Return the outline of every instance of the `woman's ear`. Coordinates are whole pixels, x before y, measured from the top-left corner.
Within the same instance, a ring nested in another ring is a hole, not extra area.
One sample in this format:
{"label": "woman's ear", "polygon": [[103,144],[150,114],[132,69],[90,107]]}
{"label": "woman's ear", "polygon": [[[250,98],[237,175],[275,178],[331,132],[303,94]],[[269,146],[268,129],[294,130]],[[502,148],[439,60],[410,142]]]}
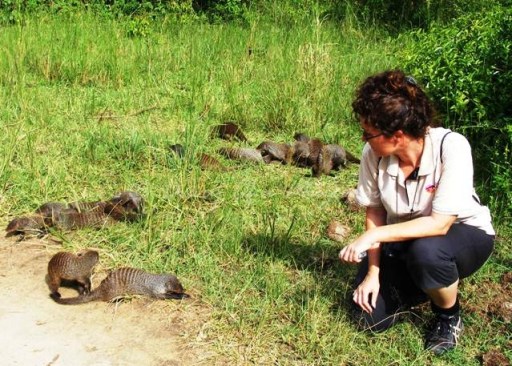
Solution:
{"label": "woman's ear", "polygon": [[401,130],[397,130],[397,131],[393,133],[393,140],[396,146],[397,145],[402,144],[404,141],[405,135],[403,131]]}

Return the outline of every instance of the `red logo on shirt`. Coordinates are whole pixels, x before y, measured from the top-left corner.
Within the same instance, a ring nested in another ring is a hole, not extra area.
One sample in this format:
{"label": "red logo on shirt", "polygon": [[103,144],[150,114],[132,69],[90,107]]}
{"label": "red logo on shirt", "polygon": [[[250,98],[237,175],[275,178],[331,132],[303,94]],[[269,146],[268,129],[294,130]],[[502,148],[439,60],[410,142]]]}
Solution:
{"label": "red logo on shirt", "polygon": [[437,188],[437,185],[433,184],[429,185],[425,188],[426,191],[430,193],[434,193]]}

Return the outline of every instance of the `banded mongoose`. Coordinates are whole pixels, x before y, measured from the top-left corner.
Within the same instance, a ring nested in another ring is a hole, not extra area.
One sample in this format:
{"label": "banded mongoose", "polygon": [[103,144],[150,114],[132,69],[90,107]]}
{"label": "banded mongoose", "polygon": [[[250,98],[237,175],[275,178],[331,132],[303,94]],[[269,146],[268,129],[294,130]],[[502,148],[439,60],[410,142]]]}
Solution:
{"label": "banded mongoose", "polygon": [[[106,201],[81,202],[77,201],[78,202],[72,202],[67,205],[59,202],[51,202],[45,203],[35,210],[35,213],[44,216],[45,223],[48,227],[55,226],[60,221],[62,221],[62,215],[72,215],[78,218],[82,212],[83,213],[94,210],[96,211],[103,212],[106,206]],[[87,226],[85,218],[80,221],[84,221],[84,224],[79,227]]]}
{"label": "banded mongoose", "polygon": [[290,145],[285,143],[278,143],[271,141],[265,141],[258,145],[256,149],[259,150],[263,158],[264,162],[268,164],[273,161],[277,161],[283,164],[289,164],[292,159],[293,151]]}
{"label": "banded mongoose", "polygon": [[95,228],[99,228],[120,221],[132,222],[141,218],[143,214],[144,199],[138,193],[129,191],[123,191],[107,201],[85,202],[76,202],[70,203],[68,208],[60,211],[54,219],[54,225],[60,229],[70,230],[88,227]]}
{"label": "banded mongoose", "polygon": [[312,174],[314,177],[318,177],[324,174],[328,175],[332,169],[333,165],[329,150],[326,147],[321,140],[317,139],[312,139],[308,141],[309,151],[310,154],[308,159],[312,164],[311,166],[312,170]]}
{"label": "banded mongoose", "polygon": [[200,153],[199,156],[199,163],[202,170],[211,170],[226,171],[231,169],[225,166],[217,159],[212,156],[205,153]]}
{"label": "banded mongoose", "polygon": [[67,205],[59,202],[48,202],[43,204],[34,211],[35,214],[43,216],[45,223],[48,227],[52,226],[55,218],[57,217],[60,212],[68,207]]}
{"label": "banded mongoose", "polygon": [[243,142],[247,142],[248,141],[246,137],[239,126],[232,122],[228,122],[215,126],[213,130],[217,137],[222,139],[229,140],[237,139]]}
{"label": "banded mongoose", "polygon": [[356,157],[337,144],[323,144],[321,140],[317,139],[311,139],[303,134],[296,134],[295,136],[296,140],[292,147],[293,151],[293,155],[292,162],[299,167],[312,167],[314,171],[313,175],[318,176],[322,174],[329,174],[329,170],[338,170],[343,167],[347,166],[348,162],[356,163],[360,164],[360,159]]}
{"label": "banded mongoose", "polygon": [[180,144],[174,144],[169,146],[169,150],[177,156],[177,157],[182,158],[185,156],[185,151],[184,147]]}
{"label": "banded mongoose", "polygon": [[264,163],[264,160],[260,151],[256,149],[252,148],[227,147],[226,147],[223,147],[218,150],[219,153],[229,159],[236,160],[247,161],[257,163]]}
{"label": "banded mongoose", "polygon": [[323,173],[328,175],[332,167],[332,162],[329,155],[329,151],[325,147],[321,140],[317,139],[308,139],[308,142],[296,140],[293,147],[292,163],[300,167],[312,167],[312,174],[314,177],[318,177]]}
{"label": "banded mongoose", "polygon": [[19,217],[12,220],[8,225],[6,229],[6,236],[18,234],[33,233],[44,234],[51,227],[56,227],[62,229],[73,229],[87,227],[99,227],[119,221],[135,221],[142,217],[144,200],[138,193],[129,191],[123,191],[107,201],[83,202],[73,202],[68,205],[56,202],[49,202],[42,205],[36,210],[34,215]]}
{"label": "banded mongoose", "polygon": [[335,144],[326,144],[325,148],[332,162],[332,170],[338,170],[343,167],[347,166],[349,162],[360,164],[360,159],[356,157],[347,151],[339,145]]}
{"label": "banded mongoose", "polygon": [[112,224],[116,222],[113,217],[109,216],[100,206],[91,210],[79,212],[74,209],[70,208],[61,211],[54,219],[54,226],[62,230],[71,230],[80,229],[88,227],[93,228],[100,228]]}
{"label": "banded mongoose", "polygon": [[[144,199],[138,193],[129,191],[123,191],[109,200],[105,201],[86,203],[80,207],[80,203],[75,203],[69,208],[60,211],[55,219],[54,223],[58,228],[70,230],[87,227],[97,228],[120,221],[132,222],[141,218],[143,214]],[[74,207],[82,208],[82,212],[74,208]]]}
{"label": "banded mongoose", "polygon": [[140,194],[132,191],[123,191],[118,194],[106,202],[105,206],[100,205],[99,207],[103,208],[105,214],[118,221],[127,221],[131,222],[140,219],[143,214],[144,200]]}
{"label": "banded mongoose", "polygon": [[46,225],[44,217],[40,215],[34,215],[30,216],[24,216],[15,218],[8,223],[6,230],[6,238],[14,235],[20,235],[33,234],[37,236],[42,236],[46,231]]}
{"label": "banded mongoose", "polygon": [[99,201],[85,202],[78,201],[76,202],[72,202],[68,204],[68,208],[74,210],[78,212],[82,212],[91,210],[95,209],[99,207],[104,208],[107,202],[103,201]]}
{"label": "banded mongoose", "polygon": [[67,305],[73,305],[85,303],[93,301],[110,301],[130,295],[142,295],[160,299],[180,299],[188,297],[177,277],[171,274],[154,274],[146,272],[140,269],[126,267],[114,270],[102,281],[98,287],[89,293],[85,293],[73,298],[53,298],[57,303]]}
{"label": "banded mongoose", "polygon": [[[200,153],[196,156],[199,162],[199,165],[202,170],[211,170],[226,171],[230,169],[222,165],[220,161],[212,156],[205,153]],[[180,144],[174,144],[168,148],[179,157],[182,158],[185,156],[185,151],[184,147]]]}
{"label": "banded mongoose", "polygon": [[291,163],[296,166],[301,167],[311,167],[312,163],[310,160],[310,150],[308,142],[300,141],[295,141],[292,147],[292,158]]}
{"label": "banded mongoose", "polygon": [[99,257],[99,252],[92,250],[85,250],[76,254],[69,252],[59,252],[52,257],[48,264],[48,285],[51,292],[50,296],[53,298],[60,298],[61,296],[58,290],[61,285],[64,281],[71,281],[78,284],[78,290],[80,294],[88,293],[91,289],[91,279],[93,267],[98,263]]}

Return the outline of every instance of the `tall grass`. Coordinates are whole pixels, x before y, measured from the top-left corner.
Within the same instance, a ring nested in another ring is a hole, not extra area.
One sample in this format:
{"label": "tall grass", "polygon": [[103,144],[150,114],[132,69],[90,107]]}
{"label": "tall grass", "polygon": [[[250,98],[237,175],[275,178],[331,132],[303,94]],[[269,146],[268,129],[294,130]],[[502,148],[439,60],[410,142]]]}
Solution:
{"label": "tall grass", "polygon": [[[247,27],[231,25],[175,24],[165,21],[148,25],[147,37],[131,37],[126,24],[84,14],[27,18],[24,24],[0,29],[0,120],[4,129],[0,137],[0,211],[5,225],[12,217],[30,212],[43,202],[105,199],[124,189],[139,191],[146,200],[146,216],[143,222],[101,229],[58,233],[65,248],[99,247],[104,266],[132,265],[150,270],[176,272],[192,296],[214,309],[205,336],[221,356],[236,364],[322,365],[415,364],[477,364],[475,356],[489,344],[478,335],[493,324],[471,324],[463,348],[437,361],[422,350],[422,324],[406,322],[386,334],[371,336],[355,331],[344,305],[354,268],[340,265],[336,259],[340,244],[327,240],[323,230],[333,217],[351,226],[353,237],[362,231],[362,215],[348,210],[340,201],[341,194],[356,184],[358,167],[353,165],[334,175],[311,179],[308,171],[289,166],[240,164],[222,159],[223,164],[235,168],[229,172],[201,171],[195,156],[202,151],[216,156],[217,147],[234,144],[210,138],[211,126],[229,119],[240,124],[250,140],[242,146],[255,146],[263,140],[291,141],[294,132],[302,131],[342,145],[357,155],[362,147],[357,124],[352,121],[350,105],[356,85],[368,74],[395,66],[393,54],[396,46],[392,40],[373,37],[354,26],[346,27],[315,20],[309,24],[286,29],[256,22]],[[175,143],[182,143],[188,151],[184,160],[174,160],[167,147]],[[509,252],[502,251],[503,260],[510,260]]]}

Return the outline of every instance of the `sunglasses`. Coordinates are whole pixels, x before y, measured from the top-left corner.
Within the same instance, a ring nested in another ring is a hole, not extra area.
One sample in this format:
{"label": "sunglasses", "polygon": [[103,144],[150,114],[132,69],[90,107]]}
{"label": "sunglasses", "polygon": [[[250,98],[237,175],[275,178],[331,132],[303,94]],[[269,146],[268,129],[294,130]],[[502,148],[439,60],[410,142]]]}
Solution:
{"label": "sunglasses", "polygon": [[376,135],[371,135],[366,131],[363,130],[362,135],[362,137],[364,141],[368,141],[374,138],[378,137],[382,135],[384,135],[384,133],[374,134]]}

